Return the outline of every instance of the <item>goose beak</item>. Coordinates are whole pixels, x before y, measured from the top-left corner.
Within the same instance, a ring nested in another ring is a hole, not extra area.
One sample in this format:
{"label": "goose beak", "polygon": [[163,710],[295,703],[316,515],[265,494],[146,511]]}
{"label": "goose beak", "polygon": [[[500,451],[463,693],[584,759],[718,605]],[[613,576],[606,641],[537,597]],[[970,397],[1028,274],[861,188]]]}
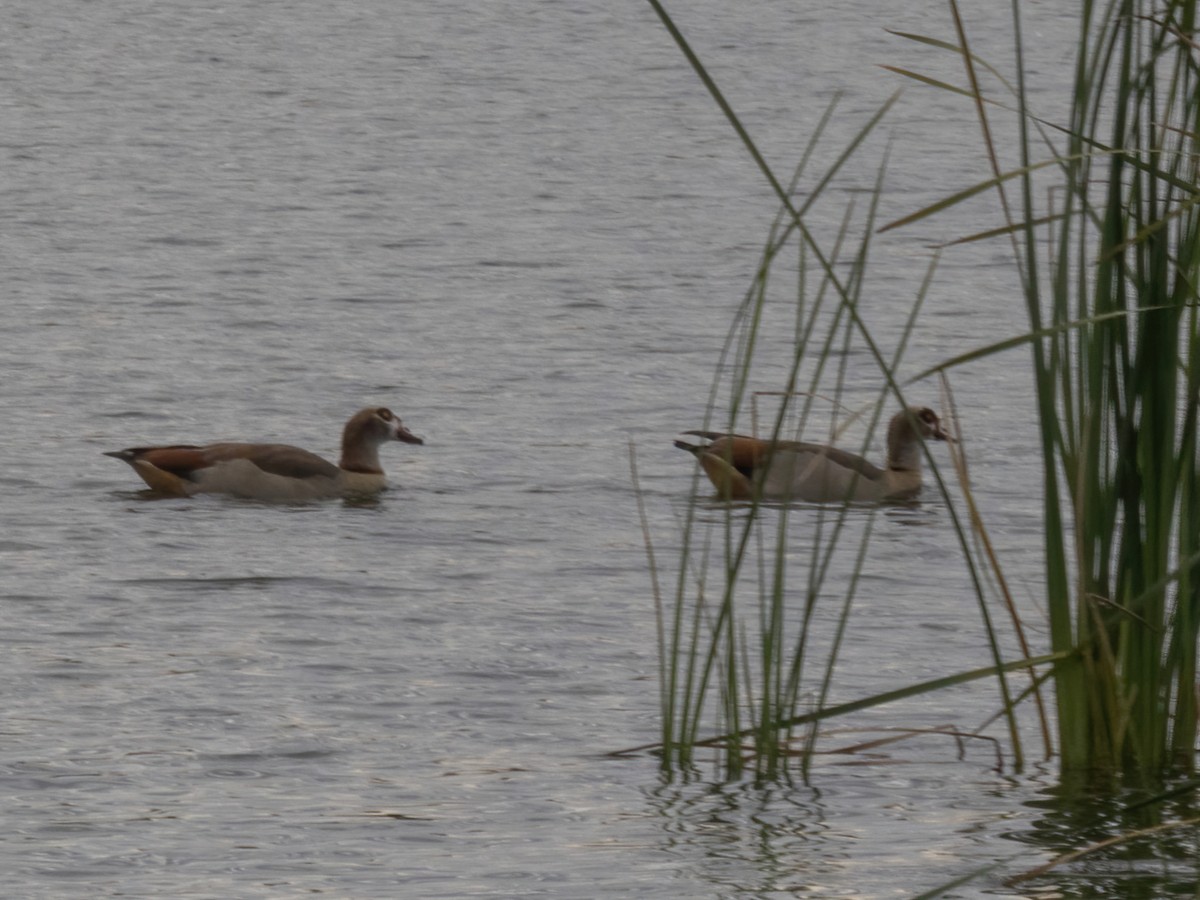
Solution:
{"label": "goose beak", "polygon": [[411,444],[422,445],[424,442],[422,438],[414,434],[397,419],[395,430],[394,439],[400,441]]}
{"label": "goose beak", "polygon": [[931,437],[937,440],[944,441],[950,443],[957,443],[957,441],[948,433],[943,429],[940,421],[934,429]]}

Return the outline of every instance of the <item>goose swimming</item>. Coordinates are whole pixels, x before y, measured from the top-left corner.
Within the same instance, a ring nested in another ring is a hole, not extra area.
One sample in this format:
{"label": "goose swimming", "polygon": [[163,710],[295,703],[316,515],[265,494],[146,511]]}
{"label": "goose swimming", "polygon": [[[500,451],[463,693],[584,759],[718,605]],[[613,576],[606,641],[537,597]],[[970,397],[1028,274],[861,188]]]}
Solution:
{"label": "goose swimming", "polygon": [[388,408],[372,407],[361,410],[348,420],[343,430],[339,465],[301,448],[285,444],[221,442],[204,445],[181,444],[130,448],[105,454],[126,461],[150,488],[165,495],[185,497],[200,493],[218,493],[251,499],[282,501],[303,501],[381,492],[386,486],[386,479],[379,460],[378,447],[392,440],[421,445],[424,441],[409,431]]}
{"label": "goose swimming", "polygon": [[887,431],[887,460],[881,469],[866,459],[836,447],[797,441],[775,441],[710,431],[686,431],[709,442],[700,444],[677,440],[674,445],[694,455],[723,500],[743,500],[757,497],[771,500],[821,502],[880,502],[912,499],[921,489],[922,439],[952,440],[943,430],[937,414],[927,407],[910,407],[892,416]]}

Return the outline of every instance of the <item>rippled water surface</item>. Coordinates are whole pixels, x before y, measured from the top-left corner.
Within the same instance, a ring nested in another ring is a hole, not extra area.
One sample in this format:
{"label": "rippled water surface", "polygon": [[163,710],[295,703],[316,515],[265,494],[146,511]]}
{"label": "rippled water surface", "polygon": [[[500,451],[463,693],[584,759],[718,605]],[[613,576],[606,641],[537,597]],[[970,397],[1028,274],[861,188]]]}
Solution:
{"label": "rippled water surface", "polygon": [[[604,755],[657,737],[657,657],[650,580],[629,468],[632,441],[658,555],[669,571],[693,469],[670,439],[702,421],[717,356],[775,210],[765,182],[647,5],[562,2],[70,2],[10,3],[0,36],[5,280],[0,389],[0,608],[2,868],[9,897],[63,897],[910,896],[1001,860],[955,896],[1001,893],[1000,878],[1075,846],[1081,820],[1053,804],[1053,770],[997,774],[995,748],[931,736],[879,751],[818,758],[812,788],[661,781],[653,757]],[[843,92],[823,150],[827,163],[900,84],[882,62],[955,75],[954,62],[888,35],[883,28],[952,36],[944,5],[728,4],[695,1],[673,10],[774,165],[789,173],[829,101]],[[843,700],[979,665],[987,650],[941,501],[881,514],[834,694]],[[129,469],[101,452],[136,444],[235,439],[286,441],[334,456],[343,419],[366,403],[392,406],[427,444],[384,448],[392,489],[376,502],[278,506],[220,499],[148,500]],[[1037,621],[1038,481],[1022,365],[998,360],[964,370],[955,382],[980,497],[1019,599]],[[893,143],[881,220],[896,218],[984,176],[969,108],[911,87],[835,192],[849,204],[873,183],[885,143]],[[909,373],[1021,327],[1015,277],[1001,250],[981,244],[946,254],[907,356]],[[879,239],[863,310],[886,348],[894,346],[929,260],[928,243],[984,227],[967,212]],[[856,726],[979,724],[995,707],[994,687],[978,687],[861,716]],[[1073,23],[1033,3],[1040,71],[1068,66]],[[1195,872],[1170,854],[1132,858],[1115,883],[1185,883]],[[1006,52],[1007,14],[972,10],[982,44]],[[1115,876],[1100,868],[1055,896],[1081,896]],[[853,369],[848,389],[873,397],[873,369]],[[792,528],[812,527],[816,510],[797,510]],[[764,353],[787,349],[787,332],[769,336]],[[859,742],[862,735],[830,735],[827,749]],[[937,403],[932,385],[912,388],[915,399]]]}

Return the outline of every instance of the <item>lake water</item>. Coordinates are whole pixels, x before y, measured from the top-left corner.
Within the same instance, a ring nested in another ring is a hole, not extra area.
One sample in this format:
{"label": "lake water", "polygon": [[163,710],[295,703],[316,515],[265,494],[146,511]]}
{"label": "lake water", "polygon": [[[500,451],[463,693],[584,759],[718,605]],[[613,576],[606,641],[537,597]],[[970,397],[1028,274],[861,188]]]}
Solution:
{"label": "lake water", "polygon": [[[818,757],[811,788],[662,780],[651,755],[612,759],[607,752],[655,740],[659,721],[654,606],[628,462],[632,440],[659,559],[669,571],[694,467],[670,440],[702,421],[718,353],[776,208],[763,179],[649,7],[641,3],[257,0],[251,3],[8,3],[0,35],[5,289],[0,368],[2,722],[0,854],[8,896],[27,898],[108,897],[909,897],[999,861],[1000,867],[949,894],[1019,896],[1002,879],[1128,824],[1110,807],[1058,803],[1053,764],[996,772],[994,748],[929,736],[872,754]],[[898,86],[885,62],[959,79],[954,59],[887,34],[885,28],[953,38],[943,3],[828,5],[694,1],[671,9],[785,180],[834,94],[843,94],[819,156],[827,164]],[[929,494],[921,508],[882,513],[834,694],[845,700],[980,665],[987,649],[943,502]],[[390,405],[427,444],[384,448],[392,489],[376,503],[275,506],[215,498],[146,500],[132,471],[101,452],[137,444],[233,439],[286,441],[334,456],[342,421],[365,404]],[[1039,480],[1024,356],[985,361],[955,375],[979,499],[1039,646]],[[860,202],[890,141],[890,163],[880,218],[888,222],[987,176],[970,108],[913,84],[830,195]],[[1022,307],[1004,247],[981,243],[946,253],[906,359],[907,373],[1022,328]],[[995,224],[987,202],[878,239],[863,309],[883,347],[893,348],[929,261],[928,244]],[[1195,883],[1194,848],[1157,844],[1034,882],[1033,897],[1161,896]],[[855,718],[860,727],[980,723],[995,707],[995,688],[979,685]],[[1071,58],[1074,18],[1034,2],[1029,32],[1050,113]],[[967,10],[981,48],[1007,61],[1008,12]],[[849,373],[852,400],[870,401],[878,384],[866,364]],[[937,405],[933,382],[910,388],[911,399]],[[764,354],[787,351],[787,331],[769,337]],[[836,228],[836,203],[813,220]],[[830,735],[827,750],[863,738]]]}

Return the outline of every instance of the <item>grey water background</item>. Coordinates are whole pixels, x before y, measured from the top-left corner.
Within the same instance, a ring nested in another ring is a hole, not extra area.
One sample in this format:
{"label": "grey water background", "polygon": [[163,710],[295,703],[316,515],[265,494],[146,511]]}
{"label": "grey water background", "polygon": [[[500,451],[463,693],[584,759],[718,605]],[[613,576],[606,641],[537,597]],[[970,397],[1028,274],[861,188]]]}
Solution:
{"label": "grey water background", "polygon": [[[998,879],[1105,833],[1103,816],[1056,805],[1053,764],[996,773],[994,748],[933,737],[879,752],[819,759],[813,788],[661,780],[652,756],[609,759],[605,753],[657,738],[656,624],[628,457],[632,440],[659,558],[668,570],[693,472],[670,439],[701,422],[720,345],[751,276],[776,205],[762,178],[652,12],[642,3],[510,2],[72,2],[4,3],[0,36],[0,239],[5,271],[0,362],[0,662],[5,700],[0,736],[0,871],[9,897],[464,897],[910,896],[997,860],[1013,861],[953,896],[1014,895]],[[957,80],[958,62],[887,34],[886,28],[953,38],[945,5],[722,3],[695,0],[671,8],[773,164],[787,174],[834,94],[842,96],[823,151],[828,162],[902,82],[879,64],[907,65]],[[988,653],[942,502],[930,496],[920,508],[882,513],[834,694],[842,700],[976,666]],[[145,501],[133,473],[101,452],[145,442],[278,439],[334,456],[342,421],[362,404],[388,404],[428,443],[384,450],[393,488],[377,504],[268,505],[215,499]],[[955,375],[979,499],[1026,616],[1039,613],[1039,484],[1024,358],[985,361]],[[863,158],[833,189],[848,202],[870,186],[885,146],[891,151],[881,219],[897,218],[987,174],[967,106],[910,85]],[[946,254],[906,360],[909,372],[1022,328],[1015,274],[1002,247],[982,243]],[[930,259],[929,243],[996,224],[988,204],[878,239],[863,309],[884,346],[893,347]],[[1072,59],[1074,12],[1028,3],[1033,64],[1050,114]],[[995,688],[976,686],[856,718],[862,726],[977,724],[995,708]],[[1136,860],[1040,890],[1076,897],[1109,885],[1187,883],[1196,868],[1169,855],[1145,868]],[[981,47],[1002,56],[1011,28],[1005,8],[966,10]],[[871,400],[878,384],[868,365],[850,373],[855,400]],[[914,387],[912,399],[936,405],[936,384]]]}

